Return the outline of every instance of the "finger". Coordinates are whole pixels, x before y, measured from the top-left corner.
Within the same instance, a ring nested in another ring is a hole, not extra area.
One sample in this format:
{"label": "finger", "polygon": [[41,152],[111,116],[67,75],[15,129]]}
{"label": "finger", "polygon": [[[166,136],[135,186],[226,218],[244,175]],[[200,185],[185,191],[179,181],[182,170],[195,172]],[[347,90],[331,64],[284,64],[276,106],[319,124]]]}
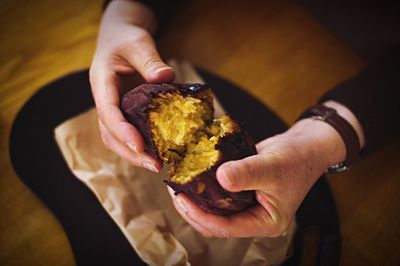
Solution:
{"label": "finger", "polygon": [[220,216],[211,214],[206,212],[193,203],[182,193],[176,196],[174,195],[174,191],[168,186],[169,193],[174,200],[175,207],[184,219],[205,237],[217,237],[221,238],[236,237],[275,237],[279,236],[286,230],[289,223],[287,219],[280,213],[278,207],[279,203],[276,198],[263,192],[257,191],[255,196],[260,205],[234,215],[228,216]]}
{"label": "finger", "polygon": [[147,82],[152,83],[172,82],[175,78],[175,74],[173,69],[162,61],[158,52],[157,52],[155,44],[150,34],[142,34],[140,38],[136,39],[132,44],[131,49],[124,49],[120,51],[122,55],[144,78]]}
{"label": "finger", "polygon": [[277,225],[283,223],[284,220],[282,215],[279,210],[283,208],[277,198],[272,195],[265,192],[260,191],[256,191],[256,198],[258,203],[265,209],[268,214],[271,221],[269,221],[273,224]]}
{"label": "finger", "polygon": [[257,151],[262,150],[265,146],[271,144],[269,143],[274,143],[276,138],[277,138],[281,135],[279,134],[265,139],[264,139],[257,143],[256,144]]}
{"label": "finger", "polygon": [[162,168],[162,164],[158,161],[153,158],[149,155],[145,153],[138,154],[129,149],[112,136],[112,135],[100,120],[99,122],[99,126],[101,134],[101,137],[106,147],[115,152],[116,154],[130,162],[132,164],[139,167],[143,167],[151,171],[155,172],[159,172]]}
{"label": "finger", "polygon": [[268,172],[267,159],[265,155],[261,154],[257,154],[243,159],[242,160],[230,161],[223,164],[217,169],[217,179],[220,184],[224,188],[229,191],[236,192],[244,190],[256,190],[261,189],[266,186],[266,178],[269,173]]}
{"label": "finger", "polygon": [[[240,237],[269,236],[274,236],[279,235],[277,228],[279,224],[273,221],[267,211],[261,206],[257,206],[237,214],[229,216],[224,216],[214,215],[203,210],[188,199],[186,195],[180,193],[175,198],[174,202],[176,202],[175,206],[184,219],[204,235],[221,238]],[[170,195],[174,198],[173,194]]]}
{"label": "finger", "polygon": [[120,103],[119,87],[120,83],[116,73],[102,69],[104,70],[91,71],[91,81],[93,94],[95,101],[99,118],[111,134],[122,143],[123,143],[133,151],[137,153],[140,153],[144,151],[144,142],[140,133],[136,128],[126,121],[119,107]]}
{"label": "finger", "polygon": [[186,206],[181,199],[182,195],[177,196],[173,193],[175,193],[171,187],[167,186],[168,191],[173,200],[173,204],[175,208],[185,221],[186,221],[200,233],[205,237],[212,237],[212,235],[208,230],[198,223],[190,218],[187,214],[187,211]]}

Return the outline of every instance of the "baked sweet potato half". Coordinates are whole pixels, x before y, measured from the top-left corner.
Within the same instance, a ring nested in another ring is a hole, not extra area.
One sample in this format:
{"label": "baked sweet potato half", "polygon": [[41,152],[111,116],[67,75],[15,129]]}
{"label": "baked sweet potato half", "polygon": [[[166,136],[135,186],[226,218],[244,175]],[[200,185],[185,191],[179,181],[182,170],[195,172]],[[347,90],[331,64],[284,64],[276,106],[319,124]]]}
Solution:
{"label": "baked sweet potato half", "polygon": [[214,120],[213,95],[211,88],[202,84],[143,84],[126,93],[122,99],[121,108],[128,121],[138,128],[144,138],[146,151],[156,158],[172,165],[167,183],[177,193],[183,192],[194,202],[210,213],[221,215],[231,215],[256,204],[254,191],[244,191],[235,193],[224,190],[219,184],[216,178],[216,169],[223,163],[230,160],[238,160],[256,153],[255,145],[250,137],[228,114]]}

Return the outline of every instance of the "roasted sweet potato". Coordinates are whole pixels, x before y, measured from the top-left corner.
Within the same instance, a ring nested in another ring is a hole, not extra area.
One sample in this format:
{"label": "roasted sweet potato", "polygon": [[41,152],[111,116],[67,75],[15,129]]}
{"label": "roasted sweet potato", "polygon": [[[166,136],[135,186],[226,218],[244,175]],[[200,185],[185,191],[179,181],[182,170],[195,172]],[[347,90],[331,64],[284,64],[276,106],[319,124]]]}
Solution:
{"label": "roasted sweet potato", "polygon": [[177,193],[183,192],[193,201],[206,211],[220,215],[229,215],[245,209],[256,204],[254,191],[246,191],[234,193],[224,190],[219,184],[216,178],[216,169],[223,163],[230,160],[238,160],[256,153],[255,145],[250,137],[232,118],[226,115],[214,120],[213,95],[212,91],[207,85],[199,84],[143,84],[126,93],[122,100],[121,107],[128,121],[138,128],[144,137],[146,150],[153,156],[172,166],[167,183]]}

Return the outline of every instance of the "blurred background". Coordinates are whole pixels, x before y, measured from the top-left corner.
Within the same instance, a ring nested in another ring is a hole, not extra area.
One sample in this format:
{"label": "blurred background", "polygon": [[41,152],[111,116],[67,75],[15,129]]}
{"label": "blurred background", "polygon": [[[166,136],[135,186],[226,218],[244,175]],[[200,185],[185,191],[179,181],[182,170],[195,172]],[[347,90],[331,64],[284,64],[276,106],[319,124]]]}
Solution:
{"label": "blurred background", "polygon": [[101,1],[27,1],[7,1],[1,2],[0,13],[0,108],[1,115],[0,120],[1,131],[0,150],[0,189],[0,265],[75,265],[74,259],[67,238],[58,222],[52,215],[40,202],[22,183],[15,174],[10,163],[8,148],[9,135],[12,123],[18,111],[27,100],[43,85],[69,72],[88,67],[94,50],[98,24],[101,17]]}
{"label": "blurred background", "polygon": [[[335,6],[328,4],[321,7],[320,1],[200,1],[188,1],[181,6],[158,41],[160,52],[164,58],[175,57],[188,60],[196,65],[236,83],[267,105],[288,123],[293,123],[301,111],[312,104],[326,91],[340,82],[353,76],[369,61],[377,57],[398,38],[398,29],[393,18],[396,13],[386,13],[368,4],[347,6],[346,12],[335,11],[342,16],[342,25],[333,23]],[[39,1],[20,1],[3,0],[0,9],[0,170],[0,265],[75,265],[69,242],[62,228],[53,216],[17,177],[11,165],[8,150],[8,141],[12,123],[19,109],[40,87],[53,80],[68,73],[89,67],[94,50],[102,9],[102,1],[84,0],[60,1],[43,0]],[[357,164],[352,171],[328,177],[339,211],[343,240],[341,265],[400,265],[400,208],[399,203],[400,174],[399,143],[395,143]],[[370,11],[375,9],[380,15],[376,18],[384,24],[376,27],[356,20],[355,24],[351,22],[355,12],[367,19],[375,18]],[[349,35],[342,32],[348,25],[353,25]],[[370,36],[367,46],[362,36]]]}

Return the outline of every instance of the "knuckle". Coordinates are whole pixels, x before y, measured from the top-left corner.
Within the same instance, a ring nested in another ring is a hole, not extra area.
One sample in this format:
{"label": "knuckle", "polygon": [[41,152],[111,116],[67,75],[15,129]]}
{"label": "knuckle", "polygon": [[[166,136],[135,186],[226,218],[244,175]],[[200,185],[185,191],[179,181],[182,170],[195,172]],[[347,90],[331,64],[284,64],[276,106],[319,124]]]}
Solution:
{"label": "knuckle", "polygon": [[111,141],[108,135],[108,134],[105,133],[101,131],[100,133],[101,137],[103,143],[107,149],[111,150]]}
{"label": "knuckle", "polygon": [[151,69],[156,67],[162,64],[158,58],[150,57],[152,58],[147,59],[144,63],[143,67],[145,68],[143,69]]}
{"label": "knuckle", "polygon": [[258,174],[256,167],[253,167],[248,161],[244,160],[235,168],[234,169],[234,174],[235,172],[238,177],[238,180],[237,185],[245,185],[249,183],[250,179],[252,179],[259,175]]}
{"label": "knuckle", "polygon": [[110,105],[106,105],[105,109],[106,111],[110,116],[111,117],[115,117],[119,114],[120,110],[118,106],[111,104]]}
{"label": "knuckle", "polygon": [[131,51],[132,49],[132,45],[135,41],[136,40],[132,38],[115,44],[114,44],[112,48],[111,49],[113,54],[118,55],[125,55],[127,51]]}
{"label": "knuckle", "polygon": [[96,88],[97,74],[96,76],[97,71],[93,65],[90,67],[89,74],[89,80],[91,87],[92,91],[93,90]]}
{"label": "knuckle", "polygon": [[221,238],[232,238],[232,234],[230,232],[223,230],[224,231],[220,231],[218,234],[218,237]]}
{"label": "knuckle", "polygon": [[269,237],[277,237],[281,236],[286,229],[287,225],[286,225],[283,223],[279,223],[274,225],[269,229],[268,236]]}
{"label": "knuckle", "polygon": [[109,124],[107,120],[110,120],[112,118],[116,118],[119,114],[120,110],[117,106],[113,105],[101,105],[101,107],[97,107],[97,113],[98,117],[102,123],[110,129],[114,129],[109,127],[108,126]]}
{"label": "knuckle", "polygon": [[92,65],[89,70],[89,80],[92,85],[93,83],[95,74],[95,70],[93,65]]}
{"label": "knuckle", "polygon": [[98,118],[101,122],[105,124],[105,110],[104,112],[103,108],[97,107],[97,114]]}
{"label": "knuckle", "polygon": [[97,56],[95,56],[95,57],[92,61],[89,71],[88,76],[89,74],[89,79],[90,83],[92,86],[97,84],[98,83],[99,83],[98,79],[103,76],[101,74],[103,71],[104,73],[104,65],[102,62],[102,60],[97,58]]}
{"label": "knuckle", "polygon": [[228,222],[227,222],[220,224],[217,228],[213,228],[211,231],[214,237],[221,238],[232,238],[234,235],[233,231],[237,230],[228,224],[230,223]]}
{"label": "knuckle", "polygon": [[146,168],[146,166],[145,164],[147,161],[144,157],[139,154],[138,154],[134,152],[129,149],[128,148],[129,153],[127,157],[127,159],[129,162],[131,164],[138,167],[142,168]]}

